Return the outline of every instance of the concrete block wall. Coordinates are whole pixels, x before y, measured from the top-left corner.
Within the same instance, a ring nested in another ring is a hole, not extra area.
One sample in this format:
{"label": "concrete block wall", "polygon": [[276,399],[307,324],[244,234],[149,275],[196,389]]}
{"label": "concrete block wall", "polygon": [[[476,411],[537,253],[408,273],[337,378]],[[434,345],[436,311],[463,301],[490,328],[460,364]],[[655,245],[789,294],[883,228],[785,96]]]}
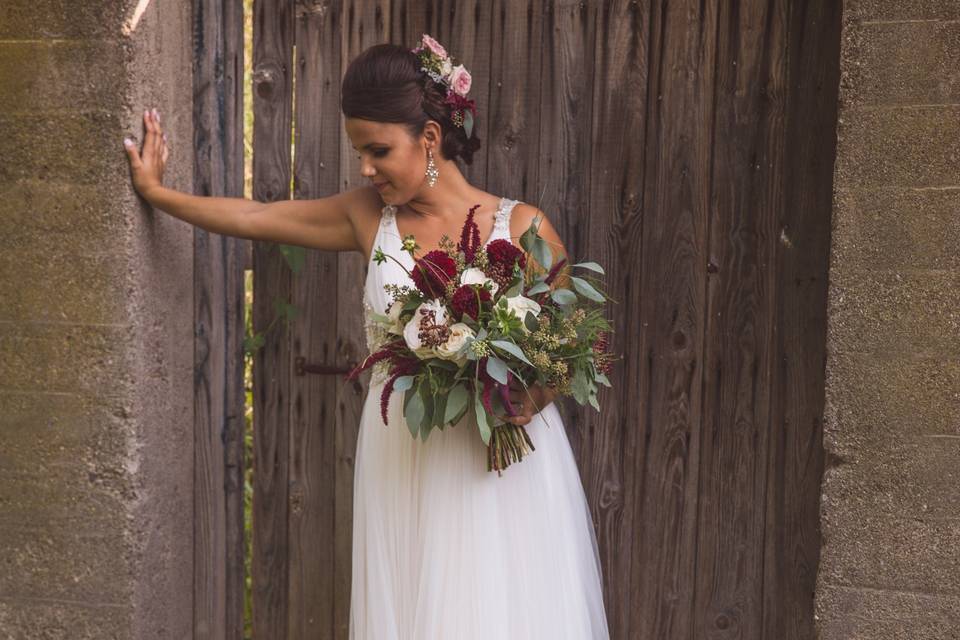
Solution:
{"label": "concrete block wall", "polygon": [[0,4],[0,639],[192,638],[193,506],[193,278],[192,227],[145,205],[132,190],[122,137],[143,138],[142,109],[158,106],[173,148],[165,183],[190,191],[192,111],[190,3],[126,0],[3,0]]}
{"label": "concrete block wall", "polygon": [[827,640],[960,639],[960,250],[960,3],[956,0],[847,0],[844,4],[840,99],[831,255],[824,443],[828,454],[821,501],[823,543],[816,595],[817,634]]}

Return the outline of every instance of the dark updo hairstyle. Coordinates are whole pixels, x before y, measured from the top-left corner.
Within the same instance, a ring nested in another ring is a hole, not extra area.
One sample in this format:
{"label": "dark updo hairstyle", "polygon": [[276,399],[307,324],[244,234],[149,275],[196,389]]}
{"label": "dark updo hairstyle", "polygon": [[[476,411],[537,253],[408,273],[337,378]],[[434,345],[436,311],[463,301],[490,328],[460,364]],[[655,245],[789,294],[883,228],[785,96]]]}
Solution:
{"label": "dark updo hairstyle", "polygon": [[341,90],[341,110],[346,118],[357,118],[386,123],[403,123],[415,139],[423,133],[427,121],[431,119],[439,123],[442,129],[440,150],[445,159],[462,158],[467,165],[472,163],[473,155],[481,146],[475,119],[471,137],[467,139],[465,130],[452,122],[450,106],[444,103],[447,85],[439,84],[421,70],[419,57],[407,48],[393,44],[378,44],[365,49],[348,65],[343,78]]}

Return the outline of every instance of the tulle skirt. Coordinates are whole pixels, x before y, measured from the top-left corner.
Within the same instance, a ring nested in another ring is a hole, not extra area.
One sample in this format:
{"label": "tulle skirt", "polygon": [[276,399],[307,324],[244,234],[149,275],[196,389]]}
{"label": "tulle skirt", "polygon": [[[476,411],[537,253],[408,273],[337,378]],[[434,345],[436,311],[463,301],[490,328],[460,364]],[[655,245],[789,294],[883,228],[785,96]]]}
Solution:
{"label": "tulle skirt", "polygon": [[602,596],[602,581],[596,538],[579,473],[556,405],[547,405],[526,427],[536,449],[504,469],[501,476],[486,470],[486,451],[469,413],[459,424],[432,431],[426,442],[414,440],[402,416],[403,393],[393,393],[388,404],[388,426],[381,421],[380,406],[381,382],[372,384],[363,405],[356,457],[354,492],[350,640],[607,640],[609,636]]}

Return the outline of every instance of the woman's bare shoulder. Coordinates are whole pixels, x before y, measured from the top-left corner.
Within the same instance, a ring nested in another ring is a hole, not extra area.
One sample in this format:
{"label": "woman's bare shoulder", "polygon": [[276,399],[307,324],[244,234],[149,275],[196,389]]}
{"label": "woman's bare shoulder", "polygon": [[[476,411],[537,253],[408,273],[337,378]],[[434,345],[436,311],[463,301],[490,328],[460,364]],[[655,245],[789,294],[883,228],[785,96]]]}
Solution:
{"label": "woman's bare shoulder", "polygon": [[382,211],[385,205],[378,190],[373,185],[366,185],[349,190],[350,198],[349,214],[365,260],[369,261],[373,243],[378,229]]}

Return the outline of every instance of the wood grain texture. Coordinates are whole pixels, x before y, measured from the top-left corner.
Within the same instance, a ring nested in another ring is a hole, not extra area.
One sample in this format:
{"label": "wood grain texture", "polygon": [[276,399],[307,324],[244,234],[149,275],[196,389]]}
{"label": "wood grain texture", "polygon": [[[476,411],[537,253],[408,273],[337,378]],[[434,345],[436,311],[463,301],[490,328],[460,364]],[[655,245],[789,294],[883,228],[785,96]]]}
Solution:
{"label": "wood grain texture", "polygon": [[[244,557],[244,463],[245,399],[243,375],[244,296],[243,257],[246,241],[210,233],[198,227],[194,228],[194,315],[195,327],[194,406],[195,460],[194,471],[194,588],[193,639],[241,638],[243,631]],[[237,4],[206,0],[193,4],[194,45],[194,191],[195,195],[243,197],[242,95],[243,59],[242,52],[243,15]]]}
{"label": "wood grain texture", "polygon": [[[295,198],[319,197],[365,184],[339,115],[339,83],[348,62],[372,43],[391,42],[413,46],[425,32],[443,42],[472,73],[482,147],[464,174],[484,190],[538,205],[560,231],[573,261],[593,259],[607,267],[606,288],[612,296],[613,350],[622,356],[610,376],[614,389],[601,392],[601,412],[563,400],[561,408],[597,531],[612,639],[811,638],[813,590],[819,551],[818,517],[825,320],[840,15],[826,0],[729,3],[547,0],[433,1],[343,0],[263,5],[256,11],[262,34],[256,50],[255,192],[263,201],[288,196],[291,111],[296,124]],[[255,548],[256,618],[263,637],[348,637],[354,459],[360,409],[370,374],[348,386],[340,377],[292,376],[292,357],[346,366],[366,356],[359,291],[368,269],[359,254],[309,254],[305,271],[291,282],[278,258],[261,251],[256,261],[256,290],[290,298],[302,310],[285,341],[267,342],[256,389],[259,438]],[[257,296],[260,322],[272,316],[269,298]],[[297,72],[295,102],[289,69]]]}
{"label": "wood grain texture", "polygon": [[[290,553],[289,510],[291,378],[290,333],[282,318],[274,322],[276,301],[291,303],[291,273],[275,243],[255,241],[253,251],[254,287],[253,328],[256,333],[265,332],[265,345],[255,353],[253,367],[254,403],[254,471],[252,580],[253,584],[253,634],[255,638],[288,638]],[[259,0],[254,5],[253,44],[253,196],[256,201],[268,202],[290,198],[293,57],[294,15],[290,2]]]}

